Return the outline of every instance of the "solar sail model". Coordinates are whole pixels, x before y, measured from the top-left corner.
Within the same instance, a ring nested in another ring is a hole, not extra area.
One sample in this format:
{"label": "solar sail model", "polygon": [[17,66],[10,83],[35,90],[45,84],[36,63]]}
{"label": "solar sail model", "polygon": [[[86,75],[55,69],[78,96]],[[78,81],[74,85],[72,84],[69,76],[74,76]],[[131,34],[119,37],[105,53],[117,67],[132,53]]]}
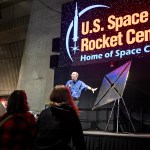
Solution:
{"label": "solar sail model", "polygon": [[128,61],[128,62],[111,72],[105,75],[104,80],[103,78],[102,84],[99,91],[98,95],[94,104],[93,108],[92,108],[93,110],[102,106],[111,102],[115,101],[117,99],[121,98],[123,94],[124,89],[125,87],[129,72],[131,64],[131,61]]}
{"label": "solar sail model", "polygon": [[125,103],[122,96],[123,96],[123,94],[125,87],[129,72],[131,64],[131,61],[128,61],[128,62],[118,68],[106,75],[105,76],[102,82],[102,84],[97,97],[94,105],[92,109],[93,110],[109,103],[114,101],[114,103],[110,114],[108,120],[105,130],[106,131],[108,127],[110,120],[111,117],[115,106],[116,102],[118,102],[117,113],[117,128],[116,130],[118,134],[119,117],[119,112],[120,100],[122,100],[124,106],[127,114],[129,118],[131,124],[134,132],[136,132],[129,113],[128,111]]}

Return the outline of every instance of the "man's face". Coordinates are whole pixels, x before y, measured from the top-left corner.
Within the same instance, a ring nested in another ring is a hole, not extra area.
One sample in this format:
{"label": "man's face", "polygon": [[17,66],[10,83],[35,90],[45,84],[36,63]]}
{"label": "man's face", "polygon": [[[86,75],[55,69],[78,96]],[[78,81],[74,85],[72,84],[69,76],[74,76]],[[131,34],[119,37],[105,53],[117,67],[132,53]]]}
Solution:
{"label": "man's face", "polygon": [[76,72],[72,72],[71,77],[72,80],[75,81],[76,81],[78,77],[78,73]]}

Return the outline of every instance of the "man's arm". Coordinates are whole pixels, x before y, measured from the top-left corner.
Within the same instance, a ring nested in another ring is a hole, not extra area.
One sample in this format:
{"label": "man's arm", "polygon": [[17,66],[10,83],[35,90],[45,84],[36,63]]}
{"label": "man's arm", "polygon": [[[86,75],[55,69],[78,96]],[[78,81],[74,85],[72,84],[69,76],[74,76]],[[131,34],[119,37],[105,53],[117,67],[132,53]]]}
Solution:
{"label": "man's arm", "polygon": [[69,89],[71,86],[71,80],[68,80],[66,84],[66,85]]}
{"label": "man's arm", "polygon": [[93,95],[94,93],[97,89],[98,88],[93,88],[89,86],[88,85],[87,89],[92,91]]}

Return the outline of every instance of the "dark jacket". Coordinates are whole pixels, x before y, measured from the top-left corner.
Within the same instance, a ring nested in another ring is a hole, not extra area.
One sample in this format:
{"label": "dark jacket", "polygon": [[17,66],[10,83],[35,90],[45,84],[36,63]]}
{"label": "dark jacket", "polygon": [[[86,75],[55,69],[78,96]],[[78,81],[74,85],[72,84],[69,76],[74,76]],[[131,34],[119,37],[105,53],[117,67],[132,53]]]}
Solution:
{"label": "dark jacket", "polygon": [[37,136],[37,137],[34,143],[34,150],[61,150],[59,149],[66,150],[71,150],[71,148],[69,145],[69,144],[72,138],[72,142],[76,150],[86,150],[86,147],[82,130],[81,124],[79,119],[77,115],[73,109],[69,106],[65,105],[61,106],[50,107],[42,111],[38,119],[37,126],[37,131],[38,129]]}

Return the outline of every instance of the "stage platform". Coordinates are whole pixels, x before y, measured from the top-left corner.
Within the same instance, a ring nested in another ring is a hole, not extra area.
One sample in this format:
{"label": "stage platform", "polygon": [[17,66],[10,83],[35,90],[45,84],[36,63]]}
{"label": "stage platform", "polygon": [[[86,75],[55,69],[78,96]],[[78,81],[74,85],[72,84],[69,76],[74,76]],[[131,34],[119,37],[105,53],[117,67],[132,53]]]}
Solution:
{"label": "stage platform", "polygon": [[108,136],[115,136],[116,137],[117,136],[122,137],[126,137],[141,138],[149,138],[150,140],[150,134],[144,134],[140,133],[139,135],[139,133],[135,134],[131,133],[119,133],[111,132],[97,131],[83,131],[84,135],[93,135]]}
{"label": "stage platform", "polygon": [[98,131],[93,130],[95,131],[90,130],[92,131],[83,131],[84,134],[87,147],[88,150],[149,150],[150,148],[150,134],[146,134],[138,133],[137,134],[131,133],[121,133]]}

